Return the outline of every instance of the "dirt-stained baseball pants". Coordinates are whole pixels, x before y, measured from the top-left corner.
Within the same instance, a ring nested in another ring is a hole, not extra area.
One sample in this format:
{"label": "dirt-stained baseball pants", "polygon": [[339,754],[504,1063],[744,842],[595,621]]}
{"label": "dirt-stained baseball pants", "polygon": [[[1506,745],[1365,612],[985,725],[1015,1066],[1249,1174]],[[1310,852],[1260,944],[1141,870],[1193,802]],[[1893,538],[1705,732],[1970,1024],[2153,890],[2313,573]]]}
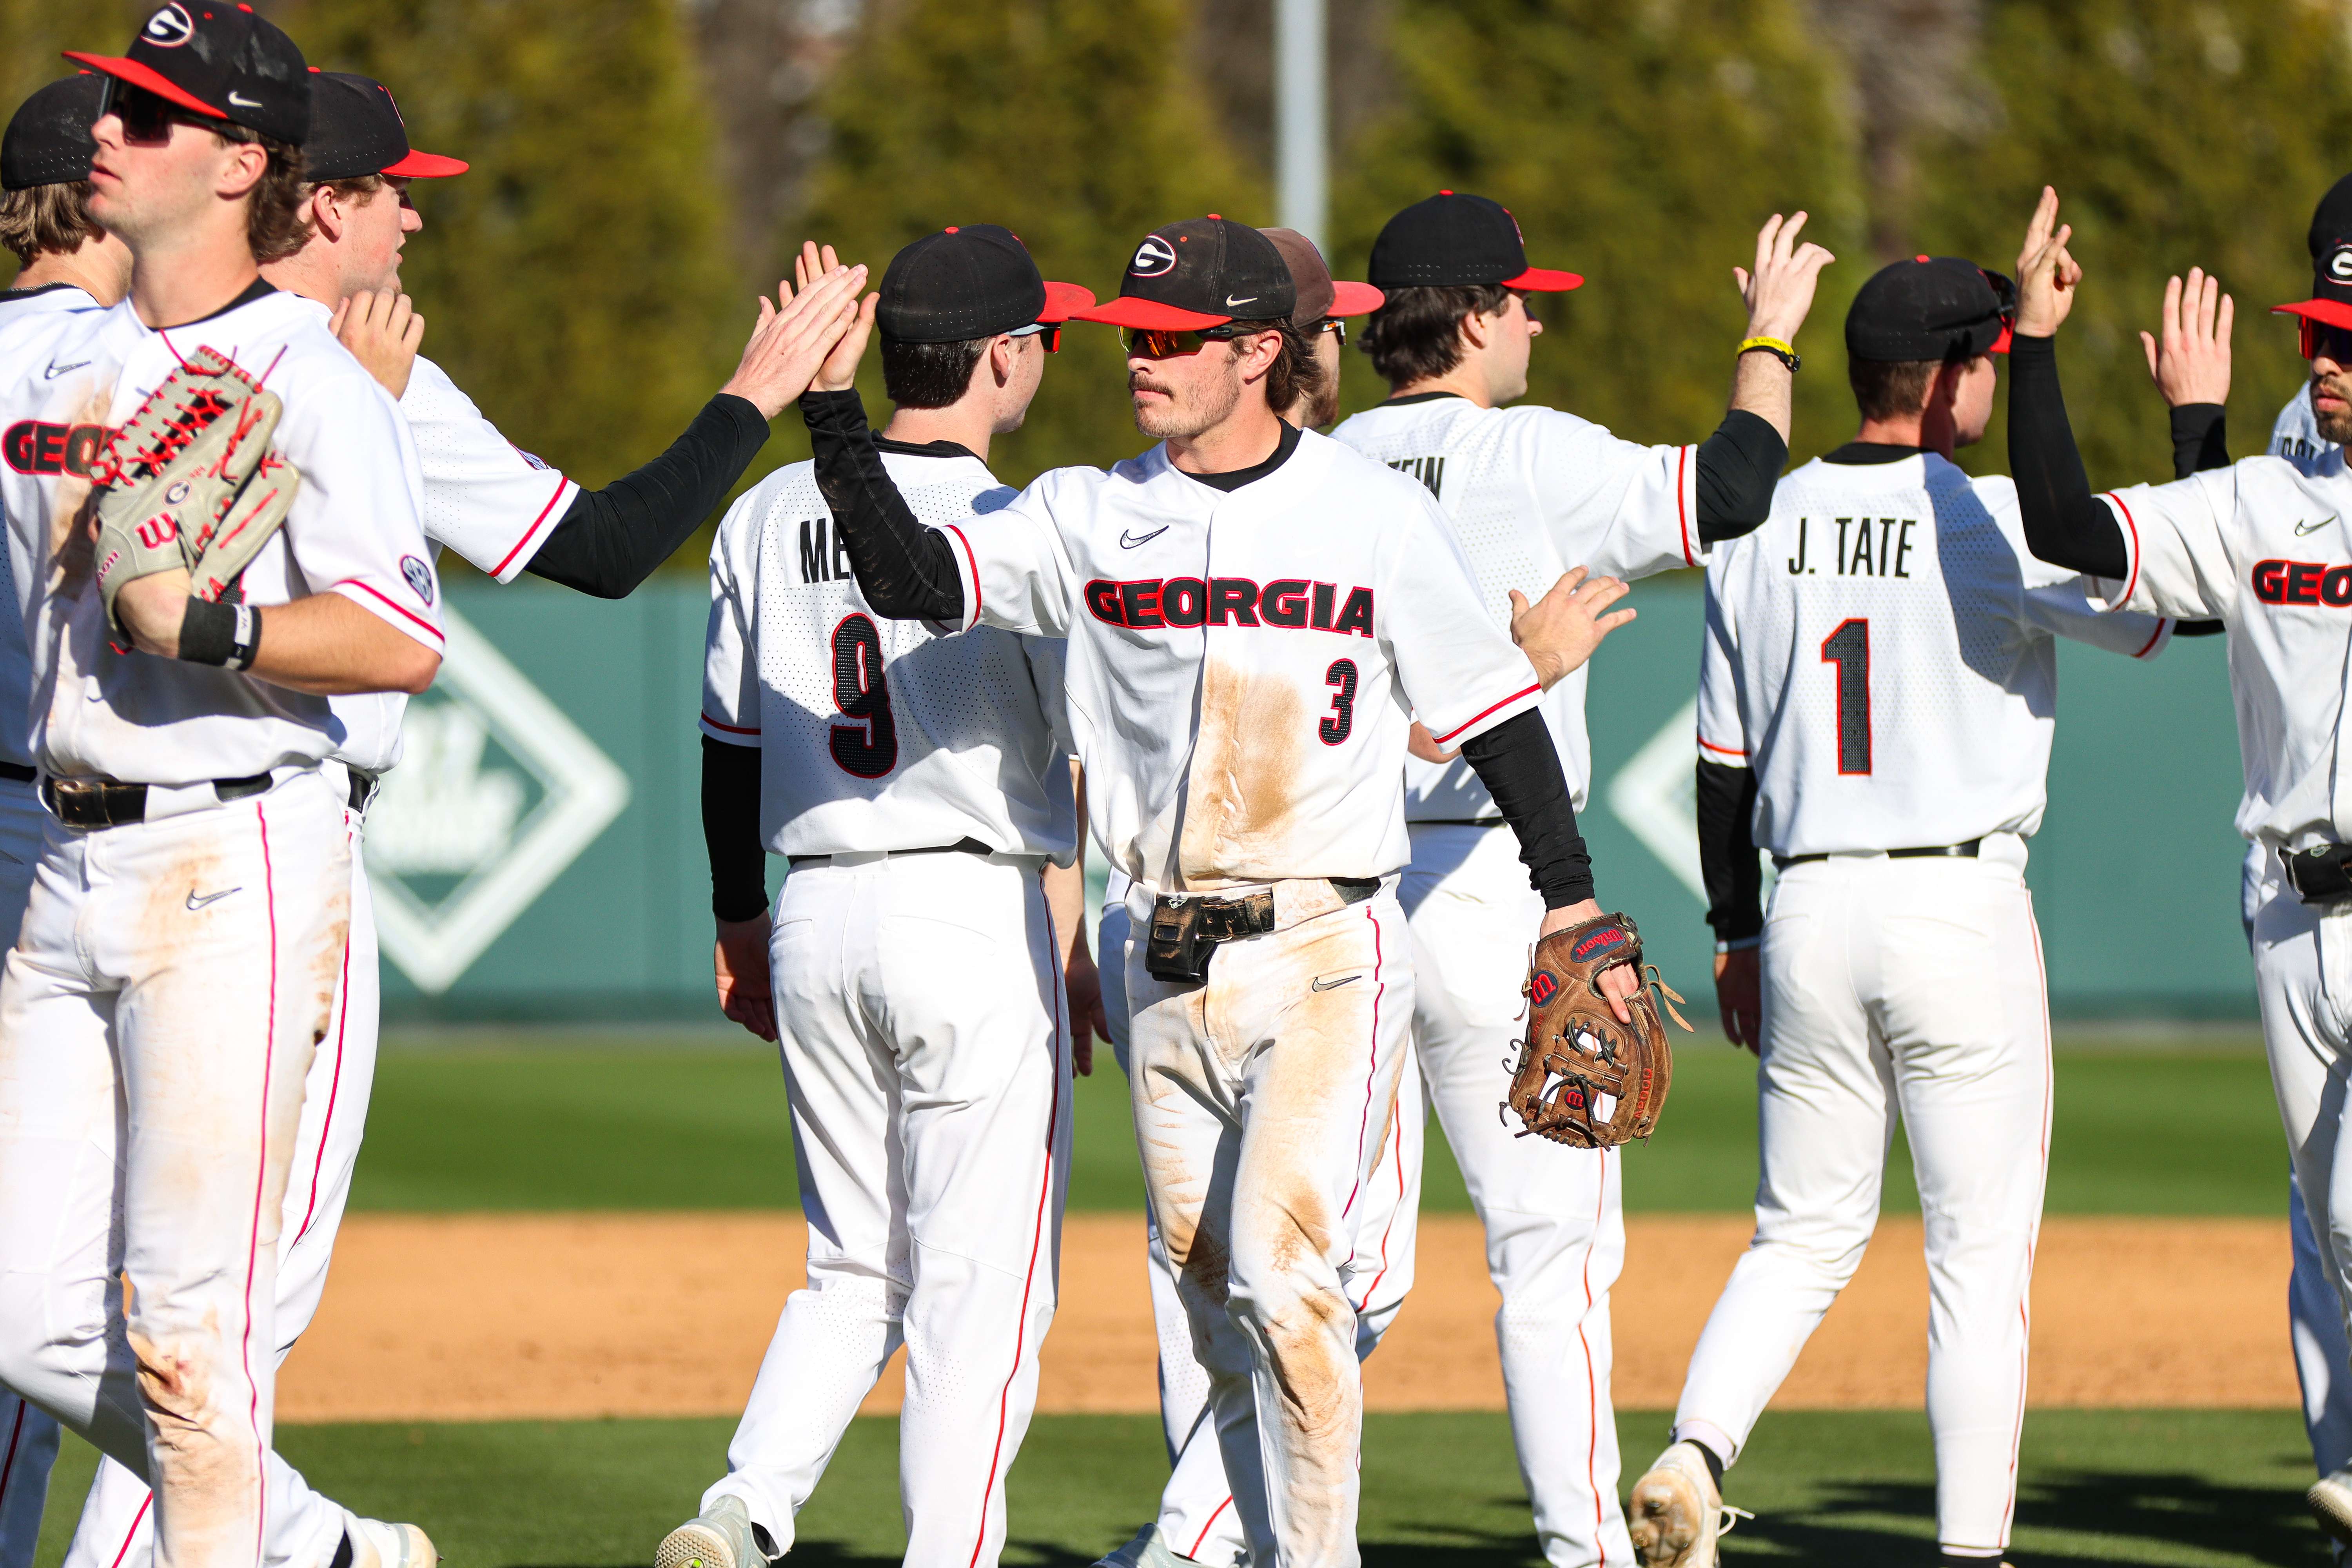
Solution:
{"label": "dirt-stained baseball pants", "polygon": [[[1275,884],[1275,931],[1218,946],[1204,983],[1164,983],[1147,974],[1141,944],[1129,941],[1130,1089],[1148,1196],[1209,1384],[1213,1420],[1253,1561],[1265,1568],[1355,1568],[1361,1406],[1356,1309],[1347,1291],[1356,1250],[1355,1211],[1372,1185],[1407,1053],[1412,990],[1409,932],[1391,887],[1352,906],[1325,881]],[[1150,900],[1140,888],[1129,894],[1130,919],[1148,921]]]}
{"label": "dirt-stained baseball pants", "polygon": [[[1161,1541],[1178,1554],[1217,1568],[1237,1568],[1247,1562],[1247,1546],[1210,1412],[1209,1378],[1194,1354],[1190,1324],[1177,1289],[1178,1275],[1147,1213],[1148,1279],[1158,1340],[1160,1412],[1171,1470],[1154,1521]],[[1347,1271],[1349,1295],[1357,1307],[1357,1351],[1360,1363],[1376,1350],[1412,1286],[1425,1110],[1417,1072],[1408,1066],[1401,1075],[1395,1113],[1374,1177],[1357,1210],[1354,1255]],[[1129,1039],[1125,976],[1131,921],[1125,906],[1126,880],[1114,874],[1102,912],[1097,947],[1106,1018],[1120,1071],[1129,1072]]]}
{"label": "dirt-stained baseball pants", "polygon": [[[317,1048],[308,1078],[281,1216],[275,1328],[280,1363],[316,1315],[325,1286],[334,1241],[347,1201],[366,1118],[379,1035],[380,983],[372,895],[361,852],[362,819],[346,810],[352,857],[352,911],[350,942],[340,977],[332,1028]],[[63,1568],[147,1568],[152,1557],[153,1525],[150,1491],[143,1479],[110,1458],[100,1462],[86,1498]],[[309,1492],[301,1477],[289,1468],[279,1485],[297,1499]],[[272,1542],[272,1562],[299,1544]],[[284,1464],[273,1454],[273,1469]]]}
{"label": "dirt-stained baseball pants", "polygon": [[[60,1429],[55,1418],[10,1392],[0,1390],[0,1568],[32,1568],[49,1479],[58,1450]],[[44,841],[47,816],[31,783],[0,779],[0,940],[12,946],[21,922]]]}
{"label": "dirt-stained baseball pants", "polygon": [[0,989],[0,1378],[109,1454],[156,1480],[157,1561],[166,1568],[246,1568],[268,1557],[270,1516],[313,1537],[308,1555],[323,1563],[343,1530],[341,1512],[314,1495],[293,1500],[269,1461],[276,1354],[275,1295],[281,1211],[314,1044],[330,1031],[348,928],[350,867],[343,806],[315,771],[302,771],[260,795],[95,833],[50,829],[21,932]]}
{"label": "dirt-stained baseball pants", "polygon": [[1773,890],[1764,934],[1757,1231],[1707,1321],[1691,1362],[1673,1430],[1734,1459],[1822,1315],[1859,1265],[1877,1219],[1885,1163],[1898,1114],[1913,1149],[1930,1289],[1926,1402],[1936,1454],[1937,1537],[1947,1550],[1992,1557],[2008,1546],[2026,1390],[2032,1266],[2045,1186],[2052,1088],[2045,983],[2021,840],[1995,834],[1974,859],[1842,856],[1787,868]]}
{"label": "dirt-stained baseball pants", "polygon": [[1056,948],[1034,858],[940,853],[908,856],[844,855],[793,869],[779,897],[770,952],[803,1205],[809,1223],[808,1287],[788,1298],[729,1453],[729,1475],[705,1492],[703,1509],[735,1496],[782,1550],[857,1406],[901,1342],[908,1352],[900,1427],[900,1485],[910,1568],[965,1568],[996,1562],[1005,1539],[1004,1480],[1035,1406],[1038,1352],[1055,1310],[1070,1132],[1070,1048]]}

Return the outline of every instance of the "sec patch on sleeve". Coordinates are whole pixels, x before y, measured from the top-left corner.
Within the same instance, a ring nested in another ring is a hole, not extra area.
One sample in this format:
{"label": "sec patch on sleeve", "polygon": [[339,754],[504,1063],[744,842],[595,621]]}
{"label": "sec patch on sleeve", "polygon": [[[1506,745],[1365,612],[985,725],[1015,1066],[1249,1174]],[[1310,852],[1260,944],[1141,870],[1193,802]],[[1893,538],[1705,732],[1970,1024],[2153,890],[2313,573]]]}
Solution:
{"label": "sec patch on sleeve", "polygon": [[423,603],[429,606],[435,602],[435,579],[429,564],[420,557],[413,555],[403,555],[399,563],[403,577]]}

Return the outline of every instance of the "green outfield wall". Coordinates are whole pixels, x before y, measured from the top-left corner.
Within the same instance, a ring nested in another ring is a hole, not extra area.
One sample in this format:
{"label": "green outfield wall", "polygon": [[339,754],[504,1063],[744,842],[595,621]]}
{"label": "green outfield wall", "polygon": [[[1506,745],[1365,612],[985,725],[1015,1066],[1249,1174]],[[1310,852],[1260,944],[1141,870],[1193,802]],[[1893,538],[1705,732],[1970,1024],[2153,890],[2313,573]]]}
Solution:
{"label": "green outfield wall", "polygon": [[[370,819],[367,853],[383,930],[386,1011],[393,1018],[613,1020],[712,1016],[707,872],[699,829],[698,709],[706,594],[698,582],[662,578],[617,605],[594,601],[534,582],[452,587],[452,649],[435,690],[411,706],[406,756]],[[2250,1017],[2253,991],[2238,916],[2242,844],[2231,828],[2240,775],[2221,639],[2183,639],[2147,664],[2062,644],[2059,726],[2046,826],[2033,845],[2032,869],[2053,1005],[2062,1017]],[[1696,574],[1681,574],[1635,587],[1639,620],[1612,637],[1596,661],[1590,703],[1596,775],[1584,821],[1604,903],[1634,913],[1669,981],[1708,1015],[1711,938],[1703,923],[1689,805],[1700,597]]]}

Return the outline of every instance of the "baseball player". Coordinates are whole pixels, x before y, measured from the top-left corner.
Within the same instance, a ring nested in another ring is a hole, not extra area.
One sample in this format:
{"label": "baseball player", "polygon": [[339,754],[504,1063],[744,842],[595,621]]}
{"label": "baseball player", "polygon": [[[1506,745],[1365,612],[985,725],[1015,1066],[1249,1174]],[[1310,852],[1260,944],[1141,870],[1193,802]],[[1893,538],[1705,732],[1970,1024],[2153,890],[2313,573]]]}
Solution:
{"label": "baseball player", "polygon": [[[384,1542],[312,1495],[288,1517],[269,1468],[277,1237],[304,1075],[329,1020],[348,917],[349,871],[341,804],[319,771],[337,731],[330,694],[422,689],[440,660],[437,598],[417,521],[415,453],[394,405],[319,323],[260,281],[256,260],[290,234],[310,108],[303,59],[286,35],[247,10],[171,7],[152,16],[127,57],[72,56],[110,78],[90,167],[89,213],[133,255],[131,294],[109,311],[61,311],[9,331],[0,428],[33,427],[0,479],[18,602],[33,659],[29,732],[52,822],[0,996],[0,1379],[155,1484],[159,1557],[175,1568],[257,1562],[267,1517],[310,1532],[306,1561],[430,1559],[413,1526]],[[212,474],[252,479],[213,510]]]}
{"label": "baseball player", "polygon": [[[1344,422],[1335,438],[1419,481],[1446,512],[1475,571],[1490,616],[1507,614],[1507,592],[1580,563],[1610,579],[1633,578],[1697,563],[1708,548],[1762,521],[1786,451],[1795,337],[1828,252],[1796,241],[1804,216],[1764,226],[1752,275],[1739,272],[1750,320],[1723,426],[1700,446],[1638,446],[1561,410],[1501,405],[1525,395],[1529,351],[1542,327],[1527,313],[1528,294],[1577,288],[1577,274],[1528,267],[1519,229],[1506,208],[1483,197],[1446,191],[1396,214],[1375,242],[1369,276],[1388,300],[1364,334],[1364,346],[1393,389],[1391,401]],[[1407,766],[1406,813],[1413,855],[1401,890],[1418,958],[1414,1044],[1427,1089],[1486,1229],[1490,1274],[1504,1300],[1496,1326],[1517,1448],[1545,1557],[1560,1568],[1630,1556],[1616,1487],[1619,1461],[1608,1392],[1611,1360],[1608,1299],[1623,1255],[1619,1153],[1519,1139],[1497,1119],[1494,1063],[1512,1054],[1521,1002],[1513,975],[1534,905],[1512,866],[1513,847],[1477,775],[1444,747],[1422,745]],[[1581,669],[1552,689],[1541,706],[1580,808],[1591,779]]]}
{"label": "baseball player", "polygon": [[[624,597],[716,507],[766,438],[768,421],[806,382],[819,358],[794,331],[829,298],[854,303],[856,280],[846,275],[764,314],[737,373],[667,454],[601,491],[587,490],[509,444],[438,366],[415,353],[424,324],[396,290],[403,242],[423,224],[406,192],[412,179],[451,177],[467,169],[464,162],[413,149],[389,89],[369,78],[313,70],[299,248],[262,267],[262,278],[340,336],[394,397],[418,447],[425,535],[435,551],[451,547],[501,583],[527,570],[605,598]],[[281,1221],[276,1330],[281,1360],[316,1313],[362,1135],[377,1041],[379,994],[375,925],[361,855],[361,820],[380,778],[398,760],[404,698],[384,695],[336,700],[341,739],[326,764],[344,800],[352,869],[350,943],[338,973],[332,1026],[309,1072]],[[124,1467],[106,1460],[94,1479],[67,1561],[69,1568],[141,1568],[153,1531],[146,1483]]]}
{"label": "baseball player", "polygon": [[[730,509],[715,541],[703,709],[705,826],[711,859],[719,994],[727,1014],[782,1049],[809,1237],[808,1287],[787,1300],[719,1479],[656,1552],[656,1568],[757,1568],[793,1546],[794,1523],[860,1402],[902,1342],[908,1351],[899,1474],[911,1564],[995,1563],[1005,1539],[1004,1482],[1035,1403],[1038,1351],[1053,1314],[1068,1151],[1073,1044],[1060,980],[1077,931],[1056,931],[1041,868],[1082,910],[1067,742],[1059,738],[1060,641],[879,616],[863,595],[809,462],[777,470]],[[985,466],[992,437],[1019,428],[1069,310],[1093,296],[1042,279],[1023,243],[1002,226],[972,224],[926,236],[893,258],[877,294],[885,384],[898,410],[879,441],[880,462],[924,518],[955,528],[1013,500]],[[770,916],[763,854],[785,855],[792,868]],[[864,333],[835,355],[852,374]]]}
{"label": "baseball player", "polygon": [[[1538,671],[1486,615],[1449,530],[1425,489],[1283,419],[1308,348],[1289,321],[1297,291],[1279,251],[1258,231],[1213,215],[1156,229],[1133,252],[1118,299],[1077,316],[1126,328],[1131,405],[1153,448],[1112,468],[1053,470],[1000,510],[939,531],[923,527],[883,468],[855,394],[830,371],[803,402],[823,489],[867,601],[878,614],[1068,637],[1067,702],[1095,839],[1130,882],[1127,988],[1132,1094],[1150,1204],[1173,1266],[1254,1562],[1354,1564],[1360,1402],[1354,1303],[1344,1292],[1355,1219],[1392,1111],[1411,1003],[1412,966],[1393,878],[1406,858],[1401,778],[1410,712],[1471,758],[1517,832],[1552,930],[1597,915],[1590,870],[1556,753],[1536,713]],[[1621,1009],[1632,975],[1607,986]]]}
{"label": "baseball player", "polygon": [[[2163,485],[2141,485],[2093,497],[2065,418],[2053,342],[2082,273],[2065,247],[2072,229],[2056,224],[2057,197],[2045,190],[2021,264],[2020,350],[2010,417],[2027,536],[2037,556],[2091,574],[2098,596],[2114,605],[2224,621],[2247,787],[2237,826],[2265,856],[2251,925],[2257,988],[2272,1074],[2312,1241],[2342,1314],[2352,1261],[2336,1177],[2347,1045],[2329,989],[2346,984],[2343,920],[2352,901],[2346,867],[2352,827],[2333,787],[2347,629],[2336,604],[2352,574],[2325,557],[2351,549],[2340,515],[2352,497],[2341,449],[2319,456],[2306,473],[2286,458],[2264,455]],[[2317,262],[2313,298],[2276,308],[2297,318],[2312,371],[2309,399],[2321,434],[2352,410],[2345,372],[2352,363],[2352,285],[2334,271],[2335,246]],[[2352,1542],[2352,1473],[2339,1465],[2307,1493],[2315,1516],[2338,1542]]]}
{"label": "baseball player", "polygon": [[[1850,379],[1863,417],[1854,439],[1782,479],[1765,528],[1720,550],[1710,566],[1699,702],[1698,814],[1726,1032],[1760,1056],[1759,1225],[1694,1350],[1669,1447],[1633,1487],[1628,1505],[1634,1547],[1649,1563],[1708,1568],[1717,1561],[1722,1478],[1822,1314],[1858,1266],[1875,1224],[1885,1156],[1898,1115],[1913,1146],[1931,1289],[1927,1400],[1937,1465],[1937,1528],[1946,1568],[1988,1568],[2007,1548],[2024,1395],[2030,1272],[2044,1185],[2051,1086],[2045,986],[2024,868],[2026,841],[2041,826],[2055,704],[2055,636],[2149,658],[2169,640],[2168,619],[2100,615],[2074,576],[2026,552],[2011,481],[1964,474],[1951,456],[1983,437],[2014,304],[2013,284],[1963,259],[1922,257],[1884,268],[1858,293],[1845,323]],[[1781,871],[1768,920],[1758,900],[1759,847]]]}

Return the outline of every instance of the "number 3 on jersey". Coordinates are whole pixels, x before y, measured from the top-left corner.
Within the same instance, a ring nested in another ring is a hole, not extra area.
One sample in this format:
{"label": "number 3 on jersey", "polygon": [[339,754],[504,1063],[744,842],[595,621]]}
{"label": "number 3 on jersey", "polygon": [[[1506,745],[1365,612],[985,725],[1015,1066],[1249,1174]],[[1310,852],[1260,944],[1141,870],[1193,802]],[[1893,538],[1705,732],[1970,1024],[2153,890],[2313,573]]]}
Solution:
{"label": "number 3 on jersey", "polygon": [[855,722],[830,727],[829,750],[836,764],[856,777],[873,780],[888,774],[897,763],[897,743],[880,639],[874,623],[864,614],[849,614],[835,626],[832,638],[834,700],[838,710]]}
{"label": "number 3 on jersey", "polygon": [[1843,775],[1872,773],[1869,625],[1867,618],[1850,618],[1842,622],[1822,644],[1821,661],[1835,666],[1838,773]]}

